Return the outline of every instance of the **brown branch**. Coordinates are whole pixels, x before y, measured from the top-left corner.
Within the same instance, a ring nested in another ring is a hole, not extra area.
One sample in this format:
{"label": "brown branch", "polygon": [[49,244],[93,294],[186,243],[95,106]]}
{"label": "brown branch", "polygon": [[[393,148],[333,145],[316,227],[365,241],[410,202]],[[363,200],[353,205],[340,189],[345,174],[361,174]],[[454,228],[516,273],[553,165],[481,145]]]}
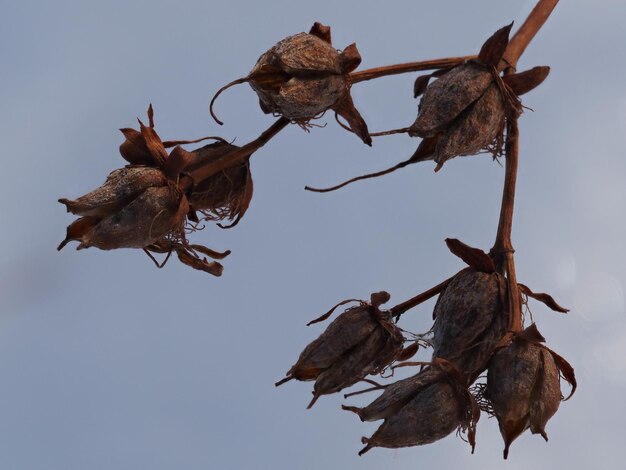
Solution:
{"label": "brown branch", "polygon": [[466,56],[429,60],[425,61],[413,62],[377,67],[356,72],[349,75],[350,81],[352,84],[377,78],[385,76],[420,71],[438,69],[452,67],[456,66],[468,60],[476,59],[478,57],[473,55],[471,56]]}
{"label": "brown branch", "polygon": [[452,276],[439,284],[421,293],[414,297],[391,308],[389,311],[392,317],[399,317],[405,312],[431,298],[443,291],[452,280],[454,276]]}

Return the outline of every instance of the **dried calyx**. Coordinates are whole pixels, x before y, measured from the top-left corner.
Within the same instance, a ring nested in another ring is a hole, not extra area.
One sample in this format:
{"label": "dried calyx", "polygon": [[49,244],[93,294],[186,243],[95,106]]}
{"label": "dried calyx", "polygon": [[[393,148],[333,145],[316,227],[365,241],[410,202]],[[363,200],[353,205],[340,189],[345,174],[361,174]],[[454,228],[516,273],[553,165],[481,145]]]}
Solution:
{"label": "dried calyx", "polygon": [[257,94],[263,112],[282,116],[306,128],[311,120],[318,118],[328,110],[332,110],[347,121],[350,129],[360,137],[364,143],[371,145],[371,139],[365,122],[353,104],[350,94],[350,85],[349,74],[361,63],[361,57],[354,43],[350,45],[340,52],[332,47],[330,28],[315,22],[309,33],[300,33],[283,39],[261,56],[254,67],[246,78],[236,80],[219,90],[211,102],[211,113],[217,122],[222,124],[213,112],[213,105],[218,95],[233,84],[248,82]]}
{"label": "dried calyx", "polygon": [[[287,373],[285,378],[275,385],[280,385],[291,379],[303,381],[314,380],[313,398],[309,406],[310,408],[320,396],[337,392],[362,380],[368,375],[382,372],[389,364],[402,355],[404,338],[401,331],[393,322],[388,312],[381,310],[380,306],[389,300],[389,294],[385,292],[372,294],[370,302],[360,301],[358,305],[348,309],[336,318],[319,337],[307,346],[300,355],[297,361]],[[339,304],[321,317],[308,324],[326,320],[338,306],[353,301],[348,300]]]}

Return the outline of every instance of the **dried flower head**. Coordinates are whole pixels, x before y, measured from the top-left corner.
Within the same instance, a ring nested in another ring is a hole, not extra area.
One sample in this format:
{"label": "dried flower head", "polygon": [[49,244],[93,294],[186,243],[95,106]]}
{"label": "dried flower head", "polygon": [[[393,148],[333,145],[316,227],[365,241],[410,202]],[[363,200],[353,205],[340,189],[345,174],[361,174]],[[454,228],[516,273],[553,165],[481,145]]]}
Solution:
{"label": "dried flower head", "polygon": [[[379,373],[401,353],[404,339],[401,332],[393,322],[388,312],[380,310],[379,306],[388,301],[390,295],[384,291],[372,295],[370,302],[359,301],[359,305],[348,309],[336,318],[321,335],[304,349],[297,361],[287,373],[285,378],[275,385],[279,385],[291,379],[305,380],[315,380],[313,393],[314,397],[309,405],[309,409],[320,396],[337,392],[358,382],[368,375]],[[310,324],[327,319],[337,307],[351,301],[347,300],[339,304],[321,317],[309,323]]]}
{"label": "dried flower head", "polygon": [[361,439],[366,447],[359,452],[360,456],[374,447],[395,448],[428,444],[447,436],[456,429],[468,431],[468,439],[473,448],[475,444],[475,427],[480,415],[479,409],[464,384],[465,380],[454,365],[442,359],[436,358],[430,367],[413,376],[394,383],[386,387],[381,396],[364,408],[343,406],[344,409],[354,412],[364,421],[386,420],[370,438]]}
{"label": "dried flower head", "polygon": [[315,22],[309,33],[301,33],[285,38],[261,55],[254,67],[246,78],[236,80],[218,91],[211,103],[211,112],[216,121],[221,123],[212,111],[212,105],[219,94],[233,84],[248,82],[258,96],[261,108],[264,112],[282,116],[304,127],[308,126],[310,120],[318,118],[327,111],[331,110],[346,119],[351,130],[359,136],[366,144],[371,145],[371,139],[365,122],[353,104],[350,94],[350,84],[349,75],[362,61],[355,44],[350,45],[340,52],[332,47],[330,28]]}
{"label": "dried flower head", "polygon": [[556,413],[563,398],[560,387],[560,373],[572,384],[572,394],[575,390],[576,382],[573,369],[563,358],[540,343],[545,341],[534,325],[517,334],[508,346],[498,350],[490,360],[487,378],[487,386],[485,394],[498,421],[501,433],[505,443],[504,458],[508,458],[509,448],[512,442],[528,428],[534,434],[539,434],[547,441],[545,427],[549,419]]}

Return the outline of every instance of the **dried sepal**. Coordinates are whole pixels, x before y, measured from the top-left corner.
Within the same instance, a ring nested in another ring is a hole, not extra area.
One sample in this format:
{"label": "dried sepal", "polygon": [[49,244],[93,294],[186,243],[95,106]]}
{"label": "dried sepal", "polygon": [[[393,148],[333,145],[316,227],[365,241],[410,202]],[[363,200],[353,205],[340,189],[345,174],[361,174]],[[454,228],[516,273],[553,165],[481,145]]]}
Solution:
{"label": "dried sepal", "polygon": [[521,292],[529,297],[530,297],[543,303],[548,307],[553,310],[562,313],[566,313],[570,310],[561,306],[555,301],[553,297],[546,293],[537,293],[533,292],[530,288],[523,284],[519,283],[518,286]]}
{"label": "dried sepal", "polygon": [[447,238],[445,240],[446,244],[452,253],[462,259],[464,262],[477,271],[490,274],[495,272],[495,265],[491,257],[482,250],[475,248],[469,246],[457,239]]}
{"label": "dried sepal", "polygon": [[489,38],[484,43],[478,55],[478,60],[486,65],[488,65],[497,68],[500,61],[501,61],[509,42],[509,34],[513,24],[512,23],[499,29]]}
{"label": "dried sepal", "polygon": [[532,90],[541,84],[548,77],[551,68],[547,66],[537,66],[526,71],[508,75],[502,77],[503,82],[518,96],[522,95]]}

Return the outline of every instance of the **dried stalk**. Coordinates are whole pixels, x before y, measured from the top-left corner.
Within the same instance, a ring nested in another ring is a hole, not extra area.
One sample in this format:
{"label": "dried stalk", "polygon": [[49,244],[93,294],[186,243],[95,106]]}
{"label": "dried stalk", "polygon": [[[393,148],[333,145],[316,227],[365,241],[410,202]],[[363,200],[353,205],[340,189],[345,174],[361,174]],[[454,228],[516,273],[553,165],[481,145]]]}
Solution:
{"label": "dried stalk", "polygon": [[195,184],[197,184],[204,180],[225,169],[233,166],[244,161],[248,158],[256,151],[262,147],[291,122],[282,116],[256,139],[245,145],[206,163],[190,172],[189,175]]}
{"label": "dried stalk", "polygon": [[439,69],[453,67],[469,60],[476,59],[477,56],[466,56],[429,60],[425,61],[413,62],[377,67],[356,72],[350,74],[349,77],[352,84],[361,82],[386,76],[419,71]]}

